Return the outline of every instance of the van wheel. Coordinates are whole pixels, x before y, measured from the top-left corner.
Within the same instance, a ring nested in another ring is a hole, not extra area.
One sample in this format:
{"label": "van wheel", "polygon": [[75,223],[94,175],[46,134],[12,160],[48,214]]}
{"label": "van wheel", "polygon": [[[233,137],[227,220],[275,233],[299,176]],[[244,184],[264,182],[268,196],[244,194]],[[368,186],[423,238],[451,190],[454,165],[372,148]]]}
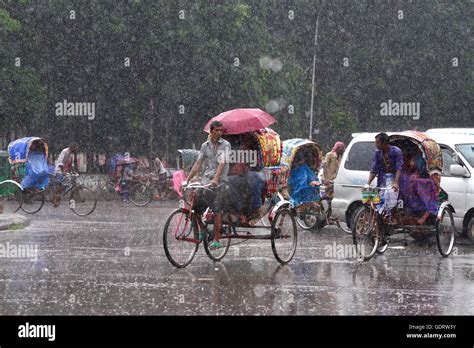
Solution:
{"label": "van wheel", "polygon": [[472,243],[470,244],[474,244],[474,216],[472,217],[471,217],[468,223],[466,233],[468,240]]}

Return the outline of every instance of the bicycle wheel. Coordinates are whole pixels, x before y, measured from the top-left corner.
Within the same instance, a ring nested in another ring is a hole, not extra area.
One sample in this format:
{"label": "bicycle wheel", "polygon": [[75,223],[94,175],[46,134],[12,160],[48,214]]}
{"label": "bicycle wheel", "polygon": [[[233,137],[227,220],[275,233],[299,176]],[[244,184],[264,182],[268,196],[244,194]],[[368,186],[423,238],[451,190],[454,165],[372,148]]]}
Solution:
{"label": "bicycle wheel", "polygon": [[315,228],[319,230],[321,228],[325,226],[326,220],[326,215],[324,209],[321,207],[319,211],[314,207],[311,207],[300,213],[297,213],[296,217],[296,221],[298,225],[302,228],[306,230],[310,230]]}
{"label": "bicycle wheel", "polygon": [[453,214],[449,207],[445,207],[442,212],[441,219],[437,221],[436,226],[436,234],[437,246],[440,253],[443,257],[448,257],[450,254],[453,248],[455,236],[455,230]]}
{"label": "bicycle wheel", "polygon": [[355,213],[352,222],[352,228],[353,242],[356,248],[356,252],[359,258],[363,260],[368,260],[374,256],[379,246],[379,237],[377,231],[377,212],[373,209],[364,206],[359,208]]}
{"label": "bicycle wheel", "polygon": [[[231,244],[231,238],[221,238],[220,241],[221,247],[214,249],[210,249],[210,244],[213,240],[213,233],[212,230],[209,234],[208,232],[204,241],[204,248],[206,253],[211,260],[215,261],[219,261],[224,258],[228,251]],[[229,235],[235,231],[235,227],[230,225],[223,225],[221,234],[224,235],[224,234]]]}
{"label": "bicycle wheel", "polygon": [[294,214],[289,208],[283,208],[278,210],[272,223],[271,232],[271,240],[272,250],[275,257],[281,264],[286,264],[291,261],[296,251],[297,243],[297,229]]}
{"label": "bicycle wheel", "polygon": [[138,183],[134,185],[133,185],[130,192],[130,199],[134,205],[142,207],[143,206],[147,205],[151,200],[153,195],[153,191],[149,185],[142,183]]}
{"label": "bicycle wheel", "polygon": [[119,200],[120,198],[120,194],[115,191],[115,186],[114,182],[106,181],[99,188],[99,193],[102,199],[107,200]]}
{"label": "bicycle wheel", "polygon": [[97,198],[95,192],[88,188],[83,186],[77,186],[70,192],[69,206],[72,211],[79,216],[87,216],[91,214],[95,210],[97,203]]}
{"label": "bicycle wheel", "polygon": [[4,181],[0,186],[0,198],[3,202],[3,213],[8,214],[16,213],[21,208],[23,195],[22,194],[21,187],[13,181]]}
{"label": "bicycle wheel", "polygon": [[25,212],[29,214],[34,214],[40,211],[44,204],[45,198],[44,191],[30,192],[24,190],[22,193],[22,200],[21,209]]}
{"label": "bicycle wheel", "polygon": [[184,268],[192,261],[199,247],[199,231],[197,222],[194,216],[189,213],[186,209],[178,208],[171,213],[166,221],[163,233],[163,245],[166,256],[171,264],[178,268]]}

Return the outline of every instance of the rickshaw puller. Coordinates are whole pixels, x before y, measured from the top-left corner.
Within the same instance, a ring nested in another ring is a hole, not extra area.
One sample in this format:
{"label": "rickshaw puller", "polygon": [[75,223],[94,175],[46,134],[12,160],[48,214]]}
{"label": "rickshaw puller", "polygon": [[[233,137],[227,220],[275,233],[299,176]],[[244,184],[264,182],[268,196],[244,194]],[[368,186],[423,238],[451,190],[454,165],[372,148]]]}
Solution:
{"label": "rickshaw puller", "polygon": [[399,186],[400,179],[403,166],[403,157],[401,149],[390,144],[389,137],[386,133],[380,133],[375,136],[376,141],[375,144],[377,149],[374,155],[372,166],[368,180],[368,185],[370,185],[374,178],[377,176],[377,187],[390,187],[391,189],[386,191],[382,191],[381,195],[384,199],[383,209],[390,218],[390,224],[397,224],[396,215],[396,207],[398,202]]}
{"label": "rickshaw puller", "polygon": [[[205,171],[202,178],[202,184],[209,184],[215,188],[214,193],[211,197],[205,192],[198,190],[196,194],[195,210],[201,215],[209,205],[214,212],[214,239],[210,246],[212,248],[216,248],[220,247],[220,237],[222,225],[222,205],[224,190],[224,185],[227,180],[227,176],[229,169],[229,163],[226,163],[225,154],[231,150],[231,144],[222,138],[223,128],[223,124],[218,121],[213,121],[210,126],[210,139],[202,144],[199,156],[183,186],[186,186],[199,171],[205,160]],[[199,226],[201,230],[198,238],[202,241],[205,237],[205,226]]]}

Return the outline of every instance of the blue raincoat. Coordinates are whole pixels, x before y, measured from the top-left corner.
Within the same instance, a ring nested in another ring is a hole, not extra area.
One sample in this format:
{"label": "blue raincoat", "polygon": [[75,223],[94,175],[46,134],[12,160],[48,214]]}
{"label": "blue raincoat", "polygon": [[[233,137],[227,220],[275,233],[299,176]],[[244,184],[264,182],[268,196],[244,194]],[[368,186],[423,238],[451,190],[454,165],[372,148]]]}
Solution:
{"label": "blue raincoat", "polygon": [[288,181],[288,185],[290,189],[290,201],[294,206],[298,206],[304,203],[319,201],[320,197],[319,188],[310,186],[310,182],[315,181],[319,182],[319,178],[309,166],[305,163],[295,168],[291,169]]}

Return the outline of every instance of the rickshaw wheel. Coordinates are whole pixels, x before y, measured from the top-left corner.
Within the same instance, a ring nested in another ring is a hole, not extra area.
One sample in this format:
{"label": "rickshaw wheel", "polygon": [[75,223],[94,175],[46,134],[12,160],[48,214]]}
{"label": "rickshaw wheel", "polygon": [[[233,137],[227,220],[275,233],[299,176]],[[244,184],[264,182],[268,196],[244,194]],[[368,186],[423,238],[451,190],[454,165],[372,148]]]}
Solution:
{"label": "rickshaw wheel", "polygon": [[134,185],[133,185],[130,191],[130,199],[134,205],[138,206],[140,207],[145,206],[149,203],[150,203],[153,195],[153,191],[150,186],[147,185],[143,183],[138,183]]}
{"label": "rickshaw wheel", "polygon": [[326,214],[323,207],[321,205],[321,210],[318,212],[314,207],[310,207],[306,210],[300,213],[297,213],[295,218],[298,225],[303,229],[308,230],[315,229],[320,230],[326,223]]}
{"label": "rickshaw wheel", "polygon": [[44,204],[45,198],[44,191],[37,192],[32,194],[30,193],[25,193],[23,190],[21,208],[25,213],[32,214],[34,214],[40,211]]}
{"label": "rickshaw wheel", "polygon": [[352,228],[353,242],[356,248],[356,253],[361,260],[368,260],[374,256],[379,246],[380,240],[377,229],[377,215],[376,211],[364,206],[357,209],[352,220]]}
{"label": "rickshaw wheel", "polygon": [[20,187],[11,182],[5,182],[0,185],[0,190],[2,193],[0,199],[4,201],[3,213],[15,213],[20,210],[22,205],[23,195]]}
{"label": "rickshaw wheel", "polygon": [[440,253],[443,257],[448,257],[450,254],[453,248],[455,236],[455,228],[453,214],[449,207],[445,207],[442,212],[441,219],[437,221],[436,226],[436,234],[437,246]]}
{"label": "rickshaw wheel", "polygon": [[197,240],[199,231],[197,222],[195,216],[189,214],[184,208],[178,208],[171,213],[166,221],[163,233],[163,245],[166,256],[171,264],[178,268],[184,268],[192,261],[200,244],[185,240],[181,240],[175,237],[195,238]]}
{"label": "rickshaw wheel", "polygon": [[[213,240],[213,231],[210,231],[206,236],[204,240],[204,248],[207,255],[211,260],[215,261],[219,261],[223,259],[227,253],[231,244],[231,238],[221,238],[220,241],[221,246],[217,249],[210,249],[210,245]],[[228,235],[232,234],[235,227],[228,225],[222,225],[221,236],[224,232]]]}
{"label": "rickshaw wheel", "polygon": [[271,240],[272,250],[276,259],[282,264],[286,264],[291,261],[296,251],[297,243],[297,230],[294,212],[289,208],[285,207],[278,210],[272,222],[271,229]]}
{"label": "rickshaw wheel", "polygon": [[95,192],[87,187],[82,186],[78,186],[71,191],[70,198],[69,202],[70,208],[76,215],[81,216],[87,216],[91,214],[96,208],[97,202],[96,192]]}

